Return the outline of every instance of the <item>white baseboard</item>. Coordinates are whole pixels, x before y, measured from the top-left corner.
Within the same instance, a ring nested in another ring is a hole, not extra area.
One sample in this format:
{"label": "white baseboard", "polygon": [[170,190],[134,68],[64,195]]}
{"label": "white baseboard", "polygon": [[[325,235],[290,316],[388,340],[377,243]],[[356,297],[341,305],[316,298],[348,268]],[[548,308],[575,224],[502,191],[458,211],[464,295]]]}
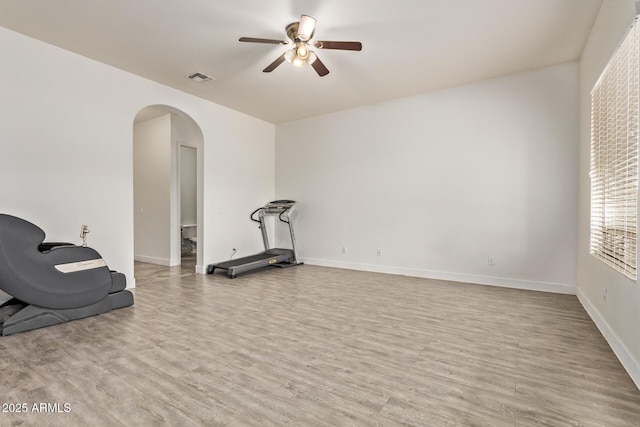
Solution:
{"label": "white baseboard", "polygon": [[578,288],[577,293],[577,297],[619,360],[638,388],[640,389],[640,362],[634,357],[600,313],[582,291]]}
{"label": "white baseboard", "polygon": [[306,264],[357,270],[408,276],[451,281],[512,288],[576,295],[576,286],[569,284],[533,281],[487,276],[474,275],[398,267],[386,266],[358,263],[352,263],[335,260],[331,260],[312,258],[301,258]]}
{"label": "white baseboard", "polygon": [[142,255],[134,255],[134,260],[137,261],[156,264],[166,266],[174,266],[182,264],[180,260],[174,260],[163,258],[146,256]]}

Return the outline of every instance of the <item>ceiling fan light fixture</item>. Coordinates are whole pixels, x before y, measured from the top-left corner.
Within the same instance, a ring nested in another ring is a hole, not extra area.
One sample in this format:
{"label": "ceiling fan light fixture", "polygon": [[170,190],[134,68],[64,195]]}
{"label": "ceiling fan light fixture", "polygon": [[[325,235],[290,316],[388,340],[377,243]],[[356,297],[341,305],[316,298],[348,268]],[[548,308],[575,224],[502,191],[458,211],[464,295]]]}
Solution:
{"label": "ceiling fan light fixture", "polygon": [[296,50],[295,48],[290,50],[285,53],[285,57],[286,61],[297,67],[302,67],[305,63],[305,59],[301,58],[297,53],[297,48]]}
{"label": "ceiling fan light fixture", "polygon": [[301,42],[298,42],[296,46],[296,53],[297,57],[303,60],[306,60],[309,56],[310,51],[309,51],[308,47],[305,43]]}
{"label": "ceiling fan light fixture", "polygon": [[295,48],[291,49],[285,53],[285,57],[286,61],[292,64],[297,67],[302,67],[307,61],[310,56],[311,52],[305,42],[298,42]]}
{"label": "ceiling fan light fixture", "polygon": [[306,15],[302,15],[298,25],[297,34],[296,38],[302,41],[307,41],[311,39],[313,35],[316,22],[316,19],[310,16]]}

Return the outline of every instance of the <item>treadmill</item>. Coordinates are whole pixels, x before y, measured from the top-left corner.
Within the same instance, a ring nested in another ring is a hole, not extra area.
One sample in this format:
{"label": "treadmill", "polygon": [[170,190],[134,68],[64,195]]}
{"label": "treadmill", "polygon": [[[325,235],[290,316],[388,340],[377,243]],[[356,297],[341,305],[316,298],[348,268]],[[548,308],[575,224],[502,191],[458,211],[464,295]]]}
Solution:
{"label": "treadmill", "polygon": [[[265,251],[257,254],[223,262],[208,265],[207,270],[207,274],[213,274],[216,269],[225,270],[227,274],[230,278],[234,278],[239,274],[245,273],[270,267],[277,267],[284,268],[304,264],[298,261],[293,225],[296,214],[295,210],[296,202],[292,200],[277,200],[268,203],[252,212],[250,216],[251,220],[258,223],[260,228],[264,245]],[[276,216],[283,223],[287,223],[290,234],[292,245],[292,249],[275,248],[270,247],[265,219],[268,216]],[[255,217],[257,213],[257,220]]]}

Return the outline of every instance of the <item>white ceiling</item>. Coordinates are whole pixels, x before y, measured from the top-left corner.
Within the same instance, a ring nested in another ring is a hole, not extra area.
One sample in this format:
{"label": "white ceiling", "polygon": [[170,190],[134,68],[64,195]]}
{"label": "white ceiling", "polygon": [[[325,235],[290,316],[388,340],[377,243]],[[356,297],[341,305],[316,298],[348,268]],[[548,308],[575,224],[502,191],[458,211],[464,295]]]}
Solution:
{"label": "white ceiling", "polygon": [[[0,25],[13,30],[273,123],[277,123],[326,113],[578,59],[603,0],[272,0],[0,0]],[[361,52],[322,50],[316,52],[331,73],[319,78],[309,65],[299,69],[285,62],[270,74],[261,71],[285,50],[283,46],[237,42],[243,36],[285,40],[284,28],[288,23],[299,20],[301,13],[317,18],[315,39],[360,41],[364,44]],[[186,76],[196,71],[213,76],[217,80],[204,83],[191,82]]]}

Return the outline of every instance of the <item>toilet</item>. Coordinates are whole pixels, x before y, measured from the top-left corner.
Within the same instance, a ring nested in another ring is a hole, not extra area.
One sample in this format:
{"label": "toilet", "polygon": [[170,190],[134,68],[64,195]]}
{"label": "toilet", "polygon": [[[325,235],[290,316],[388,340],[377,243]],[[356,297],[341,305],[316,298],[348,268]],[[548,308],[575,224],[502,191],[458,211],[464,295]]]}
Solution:
{"label": "toilet", "polygon": [[194,254],[197,252],[197,224],[181,224],[182,249],[182,253],[185,254],[189,253]]}

